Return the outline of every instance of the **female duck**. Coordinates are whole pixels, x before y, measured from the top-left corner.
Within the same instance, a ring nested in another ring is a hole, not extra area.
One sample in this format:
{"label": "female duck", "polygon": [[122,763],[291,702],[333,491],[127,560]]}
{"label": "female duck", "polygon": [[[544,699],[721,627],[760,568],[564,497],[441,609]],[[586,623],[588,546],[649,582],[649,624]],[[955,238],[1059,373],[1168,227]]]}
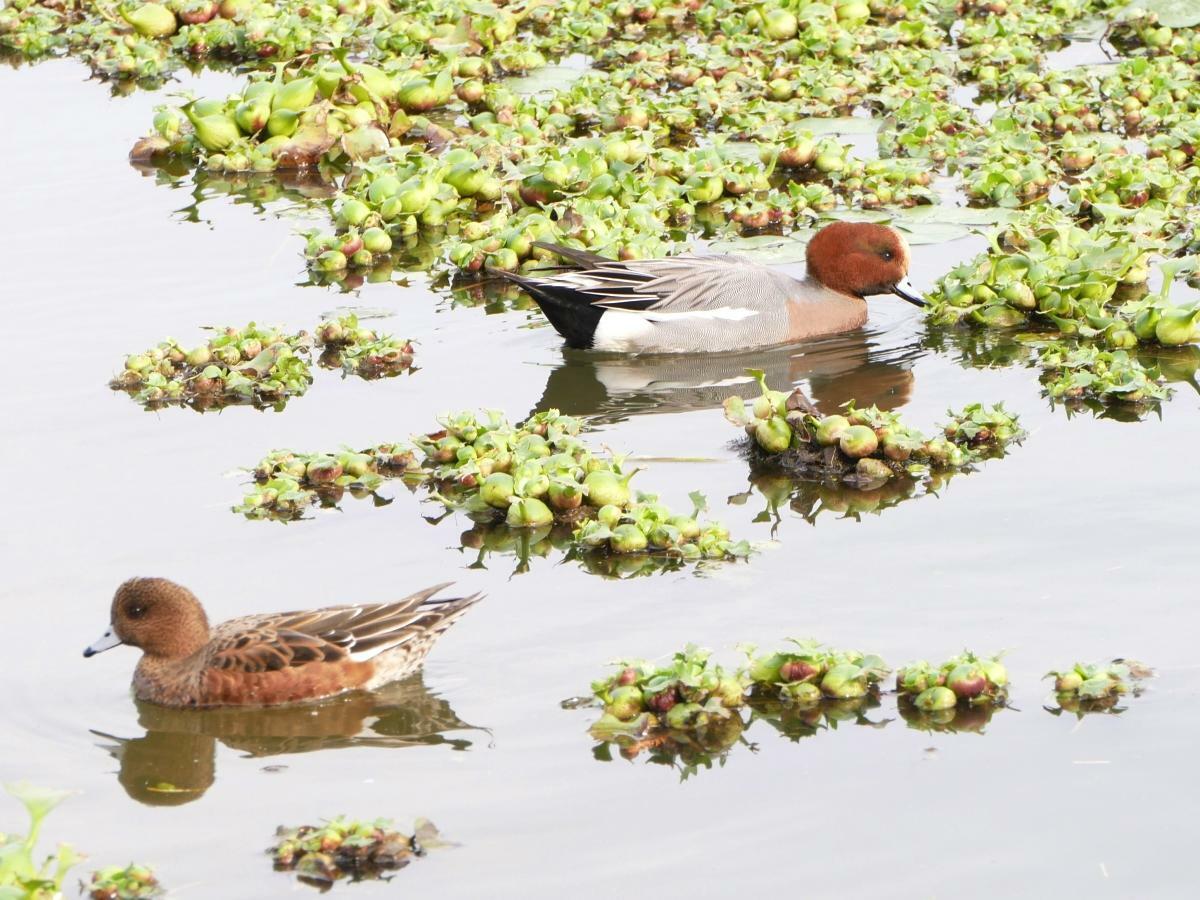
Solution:
{"label": "female duck", "polygon": [[908,245],[896,230],[879,224],[836,222],[817,231],[806,248],[806,276],[801,280],[736,255],[682,256],[659,259],[616,261],[563,246],[538,244],[570,260],[575,268],[543,277],[499,272],[528,291],[570,347],[629,353],[688,353],[745,350],[790,343],[860,328],[869,317],[864,297],[891,293],[921,307],[924,300],[904,283],[909,265]]}
{"label": "female duck", "polygon": [[162,578],[134,578],[119,586],[112,603],[110,627],[101,638],[84,651],[85,658],[124,643],[144,652],[134,672],[133,685],[136,698],[172,707],[268,705],[316,699],[356,689],[370,690],[413,673],[420,665],[435,642],[481,595],[434,600],[433,595],[448,585],[437,585],[395,602],[249,616],[230,620],[211,629],[201,604],[187,588]]}

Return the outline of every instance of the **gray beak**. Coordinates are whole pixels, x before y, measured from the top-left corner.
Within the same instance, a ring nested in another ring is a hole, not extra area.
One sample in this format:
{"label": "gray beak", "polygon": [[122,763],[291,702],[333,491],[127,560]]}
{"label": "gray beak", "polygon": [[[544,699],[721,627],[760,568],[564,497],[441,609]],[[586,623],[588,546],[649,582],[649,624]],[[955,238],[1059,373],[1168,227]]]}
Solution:
{"label": "gray beak", "polygon": [[115,647],[123,643],[116,635],[111,625],[99,639],[89,646],[83,652],[83,656],[87,658]]}
{"label": "gray beak", "polygon": [[927,304],[923,297],[914,289],[907,278],[893,286],[892,293],[906,301],[919,307],[925,307]]}

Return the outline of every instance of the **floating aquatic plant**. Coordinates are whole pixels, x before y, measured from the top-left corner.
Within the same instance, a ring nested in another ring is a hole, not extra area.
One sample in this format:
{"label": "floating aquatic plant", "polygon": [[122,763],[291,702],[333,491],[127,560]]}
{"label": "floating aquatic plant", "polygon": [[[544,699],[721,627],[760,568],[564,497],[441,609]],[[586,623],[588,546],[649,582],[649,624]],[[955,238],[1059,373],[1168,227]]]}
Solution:
{"label": "floating aquatic plant", "polygon": [[1092,664],[1076,663],[1068,668],[1047,673],[1046,679],[1053,679],[1056,706],[1046,708],[1057,715],[1067,711],[1079,716],[1096,712],[1117,713],[1125,710],[1118,704],[1125,695],[1139,696],[1143,689],[1142,682],[1154,674],[1152,669],[1135,660],[1117,659],[1108,664]]}
{"label": "floating aquatic plant", "polygon": [[911,663],[896,672],[896,689],[902,701],[922,713],[936,713],[957,708],[985,705],[1004,705],[1008,689],[1008,673],[999,656],[980,657],[968,650],[936,666],[922,660]]}
{"label": "floating aquatic plant", "polygon": [[56,851],[43,859],[38,856],[37,845],[45,817],[72,792],[35,787],[27,782],[5,784],[6,792],[23,804],[29,817],[29,827],[26,835],[0,833],[0,894],[32,900],[55,900],[62,897],[62,886],[70,869],[84,859],[70,845],[60,844]]}
{"label": "floating aquatic plant", "polygon": [[294,871],[300,880],[325,888],[340,879],[361,880],[384,878],[387,873],[404,867],[430,849],[449,846],[440,836],[436,827],[426,819],[418,819],[411,835],[394,831],[390,819],[362,821],[337,817],[320,826],[279,827],[275,842],[268,851],[272,856],[276,869]]}
{"label": "floating aquatic plant", "polygon": [[878,692],[878,684],[889,670],[881,657],[852,651],[829,648],[811,639],[791,639],[789,648],[758,655],[755,645],[742,645],[738,648],[747,655],[748,663],[748,676],[755,694],[803,704],[817,703],[823,699],[855,700]]}
{"label": "floating aquatic plant", "polygon": [[339,368],[369,380],[396,375],[411,369],[414,351],[411,341],[380,334],[374,330],[361,325],[357,315],[353,314],[322,321],[315,331],[316,345],[323,350],[318,362],[325,368]]}
{"label": "floating aquatic plant", "polygon": [[703,731],[712,724],[728,718],[744,705],[747,683],[743,673],[728,671],[710,660],[711,652],[689,644],[667,663],[661,665],[643,660],[623,660],[613,663],[619,670],[612,676],[593,682],[592,693],[597,702],[603,706],[603,714],[591,727],[592,736],[603,740],[615,740],[621,737],[642,738],[652,731],[665,729],[670,732]]}
{"label": "floating aquatic plant", "polygon": [[[505,525],[505,530],[492,532],[520,554],[523,567],[534,547],[542,543],[556,525],[568,526],[567,550],[592,570],[620,574],[621,567],[596,562],[600,556],[655,556],[666,562],[744,558],[752,550],[745,541],[733,541],[723,525],[698,518],[707,505],[703,495],[693,492],[691,514],[676,514],[650,494],[634,493],[629,484],[638,471],[611,454],[595,454],[581,439],[582,421],[550,409],[514,426],[498,411],[448,413],[439,417],[440,430],[413,437],[410,444],[386,443],[360,451],[308,454],[285,450],[273,451],[254,468],[254,484],[234,511],[253,519],[297,520],[315,505],[336,506],[345,493],[387,503],[375,493],[388,478],[401,478],[412,487],[423,483],[432,499],[451,511],[464,513],[483,526]],[[325,323],[323,342],[346,334],[342,323]],[[485,551],[487,537],[467,539]],[[661,562],[643,567],[648,571],[671,568]]]}
{"label": "floating aquatic plant", "polygon": [[654,495],[639,493],[636,502],[624,508],[616,504],[606,504],[596,509],[595,518],[584,519],[573,533],[576,547],[585,552],[598,551],[620,555],[647,553],[671,555],[687,560],[744,557],[750,554],[751,548],[747,541],[733,542],[727,529],[718,523],[700,521],[700,515],[708,506],[703,494],[695,492],[691,495],[693,506],[692,514],[675,514]]}
{"label": "floating aquatic plant", "polygon": [[1125,350],[1105,351],[1089,345],[1071,346],[1056,342],[1038,348],[1038,364],[1044,371],[1042,380],[1047,396],[1056,401],[1071,402],[1097,401],[1103,404],[1119,404],[1144,408],[1154,407],[1170,396],[1171,390],[1163,385],[1160,373],[1155,368],[1143,366],[1134,355]]}
{"label": "floating aquatic plant", "polygon": [[124,867],[118,866],[110,866],[94,872],[85,888],[91,900],[146,900],[163,896],[165,892],[152,870],[144,866],[133,864]]}
{"label": "floating aquatic plant", "polygon": [[301,518],[313,505],[336,506],[346,493],[362,498],[373,497],[380,503],[387,503],[375,493],[386,479],[419,479],[420,475],[412,449],[403,445],[381,444],[362,451],[346,449],[333,453],[304,454],[286,450],[277,450],[264,457],[253,470],[254,484],[234,510],[252,519],[295,520]]}
{"label": "floating aquatic plant", "polygon": [[125,391],[137,402],[151,409],[172,405],[186,405],[199,410],[242,404],[281,409],[290,397],[304,394],[313,379],[307,358],[311,341],[308,333],[286,334],[276,329],[260,327],[253,322],[241,329],[233,328],[213,329],[213,337],[189,349],[170,338],[144,352],[127,357],[123,371],[110,382],[113,389]]}
{"label": "floating aquatic plant", "polygon": [[951,414],[940,435],[928,438],[902,421],[898,414],[873,407],[859,408],[850,403],[844,414],[820,415],[799,390],[788,393],[769,389],[761,372],[752,369],[762,391],[749,407],[741,397],[728,398],[724,404],[726,419],[743,428],[750,439],[750,447],[790,473],[839,479],[862,487],[876,487],[902,474],[920,474],[932,469],[962,469],[991,456],[1002,455],[1006,447],[1024,437],[1016,419],[999,404],[991,407],[976,403]]}

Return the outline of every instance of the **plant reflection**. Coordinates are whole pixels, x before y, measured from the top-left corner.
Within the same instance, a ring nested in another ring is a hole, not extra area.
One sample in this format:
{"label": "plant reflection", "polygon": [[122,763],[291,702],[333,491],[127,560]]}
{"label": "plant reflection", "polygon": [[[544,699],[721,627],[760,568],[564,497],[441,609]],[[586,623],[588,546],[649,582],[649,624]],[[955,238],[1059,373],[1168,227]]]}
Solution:
{"label": "plant reflection", "polygon": [[986,727],[997,712],[1009,707],[1000,704],[990,703],[983,703],[975,705],[959,705],[946,710],[924,711],[917,708],[906,694],[898,698],[898,711],[909,728],[930,733],[967,733],[984,734]]}
{"label": "plant reflection", "polygon": [[656,729],[645,735],[619,735],[600,740],[593,746],[593,758],[602,762],[614,762],[614,749],[620,758],[631,761],[641,758],[644,762],[668,767],[677,771],[681,781],[714,767],[723,768],[731,750],[739,744],[756,749],[742,737],[747,724],[739,710],[734,710],[726,717],[715,717],[703,727],[686,731],[663,729]]}
{"label": "plant reflection", "polygon": [[860,488],[852,484],[831,480],[810,481],[797,479],[777,472],[763,472],[752,465],[749,477],[750,489],[728,498],[730,505],[746,505],[759,495],[765,502],[763,509],[755,515],[753,522],[771,522],[773,535],[782,520],[781,511],[789,509],[813,525],[822,514],[858,520],[865,514],[877,515],[906,501],[930,494],[937,496],[954,475],[962,473],[955,470],[932,470],[919,477],[901,475],[881,484]]}
{"label": "plant reflection", "polygon": [[877,695],[869,694],[861,698],[842,700],[822,699],[812,703],[803,703],[753,695],[750,699],[751,722],[762,721],[793,742],[816,736],[824,731],[835,730],[841,725],[850,724],[878,729],[884,728],[893,719],[887,718],[875,720],[867,715],[881,705]]}
{"label": "plant reflection", "polygon": [[[1049,389],[1056,375],[1055,371],[1045,368],[1039,349],[1058,341],[1061,336],[1054,333],[999,333],[949,327],[931,327],[924,340],[925,347],[950,356],[966,368],[995,369],[1017,366],[1041,370],[1042,393],[1052,409],[1061,408],[1068,417],[1087,412],[1096,418],[1125,422],[1141,421],[1151,414],[1160,414],[1160,400],[1150,396],[1138,402],[1128,402],[1122,393],[1095,395],[1053,397]],[[1132,364],[1146,368],[1148,376],[1168,386],[1187,387],[1200,395],[1197,373],[1200,368],[1200,345],[1173,347],[1145,345],[1128,352]],[[1076,346],[1064,340],[1063,345],[1068,348]],[[1077,346],[1090,347],[1086,341]]]}
{"label": "plant reflection", "polygon": [[460,548],[465,554],[475,550],[476,556],[468,568],[488,570],[490,561],[501,557],[505,566],[512,565],[512,575],[523,574],[530,570],[535,560],[556,558],[562,562],[577,562],[586,572],[606,578],[623,579],[676,571],[690,565],[698,573],[721,562],[717,561],[686,562],[677,555],[650,552],[623,554],[611,554],[574,547],[572,538],[573,525],[565,524],[527,528],[513,528],[502,523],[477,523],[460,535]]}

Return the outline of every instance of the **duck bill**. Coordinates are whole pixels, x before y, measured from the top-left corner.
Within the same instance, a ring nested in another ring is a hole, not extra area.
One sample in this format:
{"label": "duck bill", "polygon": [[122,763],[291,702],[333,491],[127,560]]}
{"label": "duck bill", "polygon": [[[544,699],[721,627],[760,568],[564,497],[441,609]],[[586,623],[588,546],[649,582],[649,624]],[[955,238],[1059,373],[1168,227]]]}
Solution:
{"label": "duck bill", "polygon": [[86,648],[82,653],[85,658],[93,656],[117,646],[123,643],[121,639],[117,637],[111,625],[99,639]]}
{"label": "duck bill", "polygon": [[919,294],[907,279],[897,283],[892,289],[892,293],[904,300],[918,307],[925,307],[927,304],[923,297]]}

